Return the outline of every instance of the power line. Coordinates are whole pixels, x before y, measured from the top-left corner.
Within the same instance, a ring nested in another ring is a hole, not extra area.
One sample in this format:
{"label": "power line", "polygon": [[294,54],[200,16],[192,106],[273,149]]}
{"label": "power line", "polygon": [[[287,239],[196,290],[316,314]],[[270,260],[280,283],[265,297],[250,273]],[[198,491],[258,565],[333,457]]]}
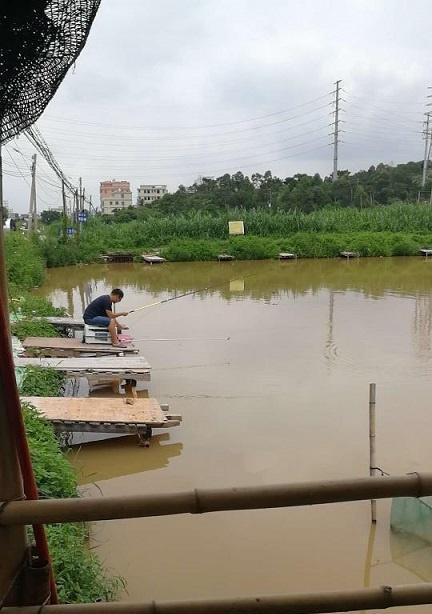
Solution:
{"label": "power line", "polygon": [[[308,105],[323,99],[327,98],[334,92],[330,92],[300,104],[291,106],[287,109],[266,114],[247,119],[196,126],[151,126],[127,125],[119,126],[119,128],[123,128],[137,130],[200,130],[204,129],[249,123],[270,117],[281,115],[290,112],[295,109],[302,108]],[[82,120],[50,117],[48,116],[43,119],[66,123],[71,123],[83,125],[96,126],[112,129],[112,124],[108,124],[100,122],[83,122]]]}

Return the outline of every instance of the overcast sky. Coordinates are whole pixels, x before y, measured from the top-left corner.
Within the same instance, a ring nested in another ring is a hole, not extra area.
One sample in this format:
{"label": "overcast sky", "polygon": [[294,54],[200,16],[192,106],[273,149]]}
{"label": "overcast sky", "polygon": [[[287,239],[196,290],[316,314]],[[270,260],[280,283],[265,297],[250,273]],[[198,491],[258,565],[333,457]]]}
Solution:
{"label": "overcast sky", "polygon": [[[332,168],[331,129],[335,80],[342,79],[342,139],[339,168],[357,170],[380,162],[395,163],[422,159],[424,147],[421,131],[428,86],[432,84],[431,0],[155,0],[103,0],[85,48],[37,124],[66,174],[76,183],[81,175],[87,192],[99,204],[99,181],[113,178],[130,180],[135,200],[139,183],[167,183],[171,191],[181,183],[189,185],[199,176],[216,176],[240,170],[247,174],[269,170],[282,178],[300,172],[329,174]],[[17,212],[28,208],[31,147],[22,136],[6,145],[4,191],[9,204]],[[61,205],[57,180],[39,156],[38,209]]]}

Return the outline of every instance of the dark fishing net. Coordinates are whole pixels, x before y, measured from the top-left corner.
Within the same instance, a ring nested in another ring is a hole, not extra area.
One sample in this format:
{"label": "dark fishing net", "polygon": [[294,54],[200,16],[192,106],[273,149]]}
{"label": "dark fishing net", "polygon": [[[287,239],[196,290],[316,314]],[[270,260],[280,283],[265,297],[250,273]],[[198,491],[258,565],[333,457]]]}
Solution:
{"label": "dark fishing net", "polygon": [[0,142],[4,142],[15,136],[37,120],[58,88],[67,71],[76,59],[84,46],[101,0],[3,0],[0,4]]}

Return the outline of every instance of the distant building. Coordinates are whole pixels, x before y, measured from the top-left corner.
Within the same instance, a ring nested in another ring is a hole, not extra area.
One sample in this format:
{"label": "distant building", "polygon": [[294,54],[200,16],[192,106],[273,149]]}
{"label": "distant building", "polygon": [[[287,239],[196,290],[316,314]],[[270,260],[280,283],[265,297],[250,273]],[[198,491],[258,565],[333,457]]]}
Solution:
{"label": "distant building", "polygon": [[132,206],[132,193],[130,187],[130,183],[127,181],[117,181],[114,179],[110,181],[104,181],[100,183],[100,202],[102,214],[111,215],[117,210],[127,208]]}
{"label": "distant building", "polygon": [[145,206],[150,204],[155,201],[158,200],[167,193],[167,185],[141,185],[138,189],[138,195],[137,204]]}

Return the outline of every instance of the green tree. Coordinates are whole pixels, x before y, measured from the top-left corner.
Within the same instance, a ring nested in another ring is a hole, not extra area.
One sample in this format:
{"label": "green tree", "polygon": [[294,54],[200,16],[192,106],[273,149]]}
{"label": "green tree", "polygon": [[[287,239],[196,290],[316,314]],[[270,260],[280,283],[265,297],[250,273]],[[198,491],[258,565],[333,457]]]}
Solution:
{"label": "green tree", "polygon": [[59,211],[51,210],[45,210],[40,213],[41,220],[43,224],[49,225],[60,220],[62,216],[60,212]]}

